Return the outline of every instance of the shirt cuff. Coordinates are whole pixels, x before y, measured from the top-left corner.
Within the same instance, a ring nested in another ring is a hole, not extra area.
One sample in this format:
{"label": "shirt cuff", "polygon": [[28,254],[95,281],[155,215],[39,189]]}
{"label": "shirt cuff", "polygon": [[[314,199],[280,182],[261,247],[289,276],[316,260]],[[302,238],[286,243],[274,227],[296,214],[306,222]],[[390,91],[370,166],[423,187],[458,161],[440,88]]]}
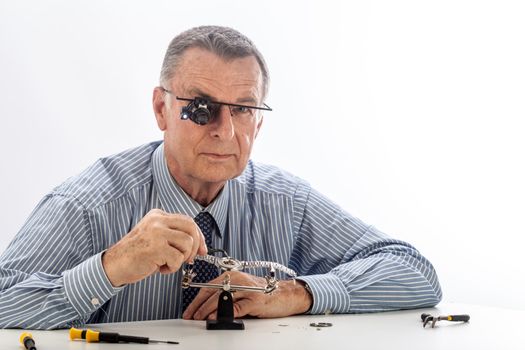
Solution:
{"label": "shirt cuff", "polygon": [[312,307],[308,313],[312,314],[335,313],[349,313],[351,304],[350,295],[342,281],[336,276],[332,274],[324,274],[322,275],[317,275],[301,276],[296,278],[306,283],[310,289],[312,295],[313,301]]}
{"label": "shirt cuff", "polygon": [[113,287],[104,270],[102,263],[102,257],[103,251],[93,256],[71,269],[64,272],[64,286],[67,297],[72,306],[82,318],[87,318],[108,300],[121,290],[126,286],[117,287]]}

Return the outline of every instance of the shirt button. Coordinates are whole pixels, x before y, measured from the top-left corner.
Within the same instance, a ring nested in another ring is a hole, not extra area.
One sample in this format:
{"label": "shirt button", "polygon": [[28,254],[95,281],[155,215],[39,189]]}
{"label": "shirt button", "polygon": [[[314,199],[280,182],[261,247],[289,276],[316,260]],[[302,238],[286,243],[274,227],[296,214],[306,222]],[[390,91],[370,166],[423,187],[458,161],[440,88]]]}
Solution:
{"label": "shirt button", "polygon": [[91,304],[94,306],[99,306],[100,304],[99,299],[95,297],[94,296],[91,300]]}

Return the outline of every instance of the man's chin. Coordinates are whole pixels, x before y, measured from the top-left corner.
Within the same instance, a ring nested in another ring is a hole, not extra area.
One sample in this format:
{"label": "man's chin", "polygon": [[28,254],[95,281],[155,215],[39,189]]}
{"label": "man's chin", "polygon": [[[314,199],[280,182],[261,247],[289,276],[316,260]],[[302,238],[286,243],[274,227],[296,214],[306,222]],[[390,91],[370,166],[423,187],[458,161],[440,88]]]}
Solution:
{"label": "man's chin", "polygon": [[210,166],[205,170],[201,172],[200,176],[200,180],[204,182],[215,183],[225,182],[238,176],[242,173],[237,170],[238,169],[232,170],[234,169],[216,169]]}
{"label": "man's chin", "polygon": [[207,182],[223,182],[231,179],[236,177],[240,175],[246,166],[246,164],[239,164],[239,160],[235,158],[231,158],[227,161],[215,161],[209,158],[204,161],[199,162],[198,166],[196,169],[201,179]]}

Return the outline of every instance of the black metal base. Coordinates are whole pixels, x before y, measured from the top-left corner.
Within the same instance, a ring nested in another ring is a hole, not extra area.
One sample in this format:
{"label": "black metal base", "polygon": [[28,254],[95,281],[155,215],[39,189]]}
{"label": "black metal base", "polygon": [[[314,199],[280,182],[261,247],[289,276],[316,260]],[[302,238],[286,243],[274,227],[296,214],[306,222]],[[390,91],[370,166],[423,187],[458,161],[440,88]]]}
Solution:
{"label": "black metal base", "polygon": [[211,330],[244,330],[244,323],[240,320],[234,320],[233,303],[233,297],[230,291],[222,291],[219,296],[217,312],[217,320],[207,320],[206,325],[206,329]]}
{"label": "black metal base", "polygon": [[239,320],[235,320],[231,322],[222,322],[210,320],[207,320],[206,327],[207,330],[245,330],[243,321]]}

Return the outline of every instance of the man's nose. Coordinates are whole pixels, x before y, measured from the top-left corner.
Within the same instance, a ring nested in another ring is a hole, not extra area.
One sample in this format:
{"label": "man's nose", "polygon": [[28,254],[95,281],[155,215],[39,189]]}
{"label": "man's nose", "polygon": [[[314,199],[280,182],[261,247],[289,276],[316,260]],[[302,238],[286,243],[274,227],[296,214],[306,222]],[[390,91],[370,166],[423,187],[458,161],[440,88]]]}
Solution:
{"label": "man's nose", "polygon": [[220,138],[226,140],[233,138],[235,132],[233,120],[229,106],[221,105],[219,109],[216,113],[210,124],[212,136]]}

